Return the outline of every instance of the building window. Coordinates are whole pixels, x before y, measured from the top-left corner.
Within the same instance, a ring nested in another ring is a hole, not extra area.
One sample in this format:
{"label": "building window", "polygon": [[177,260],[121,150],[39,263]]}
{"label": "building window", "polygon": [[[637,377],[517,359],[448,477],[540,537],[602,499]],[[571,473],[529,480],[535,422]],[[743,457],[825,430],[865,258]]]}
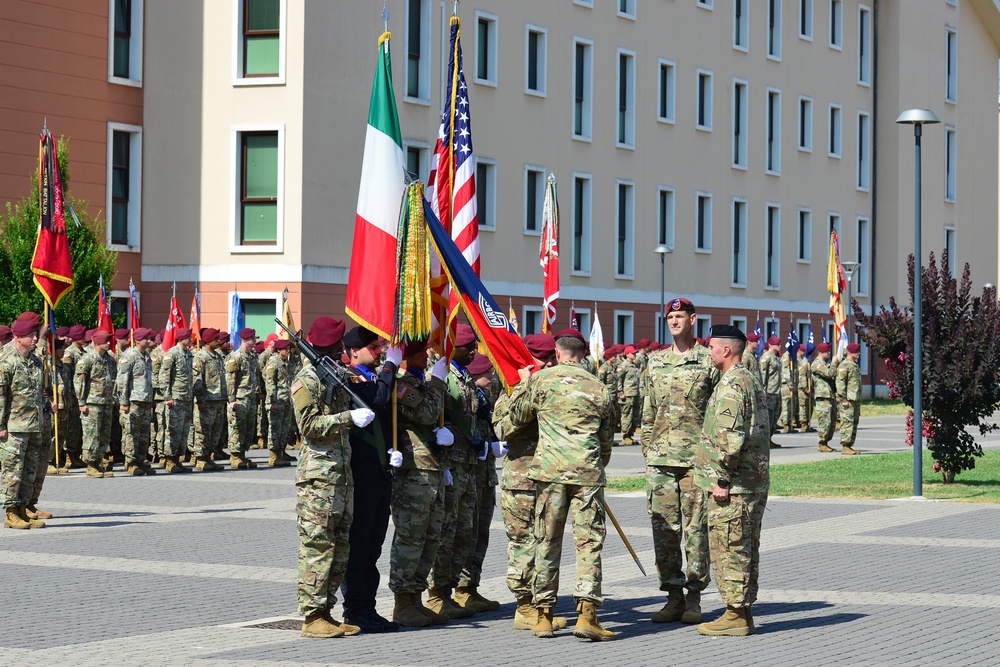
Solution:
{"label": "building window", "polygon": [[828,223],[827,240],[835,230],[840,237],[841,229],[841,217],[839,213],[833,212],[828,212]]}
{"label": "building window", "polygon": [[575,312],[576,312],[577,323],[576,330],[579,331],[589,338],[591,326],[590,321],[590,311],[577,308]]}
{"label": "building window", "polygon": [[696,337],[706,340],[709,338],[712,324],[712,319],[710,315],[698,315],[694,327]]}
{"label": "building window", "polygon": [[946,266],[948,273],[952,278],[956,278],[956,231],[954,227],[945,227],[945,248],[947,256],[947,262]]}
{"label": "building window", "polygon": [[871,79],[871,13],[869,9],[863,5],[859,5],[858,12],[858,83],[866,86],[870,85]]}
{"label": "building window", "polygon": [[141,165],[142,130],[140,127],[110,123],[108,127],[108,142],[107,207],[106,242],[109,247],[122,251],[138,250],[140,245]]}
{"label": "building window", "polygon": [[734,79],[732,119],[733,127],[732,152],[732,167],[746,169],[747,165],[748,120],[747,97],[747,82],[739,79]]}
{"label": "building window", "polygon": [[407,57],[406,82],[406,97],[422,101],[429,101],[430,57],[430,0],[407,0],[407,27],[405,40]]}
{"label": "building window", "polygon": [[521,335],[524,336],[541,332],[542,316],[543,311],[541,307],[533,306],[524,306],[522,313]]}
{"label": "building window", "polygon": [[525,209],[524,228],[525,232],[539,234],[542,226],[542,214],[546,184],[545,179],[545,168],[526,165],[525,170]]}
{"label": "building window", "polygon": [[636,0],[618,0],[618,7],[617,16],[634,20],[636,17]]}
{"label": "building window", "polygon": [[477,213],[480,229],[496,230],[496,211],[495,204],[496,182],[496,160],[480,157],[476,156],[476,185]]}
{"label": "building window", "polygon": [[476,51],[477,55],[476,66],[476,82],[496,85],[497,79],[497,16],[476,12],[477,27],[476,38]]}
{"label": "building window", "polygon": [[804,96],[800,96],[798,110],[798,149],[807,152],[812,152],[813,122],[813,112],[812,99]]}
{"label": "building window", "polygon": [[810,209],[804,208],[799,208],[798,213],[797,246],[798,250],[797,255],[797,261],[804,263],[811,263],[812,223],[812,214]]}
{"label": "building window", "polygon": [[956,158],[957,140],[956,130],[952,127],[945,127],[945,183],[944,192],[946,201],[953,202],[956,200],[956,178],[957,162]]}
{"label": "building window", "polygon": [[241,78],[266,77],[277,77],[281,75],[283,62],[282,45],[282,0],[243,0],[242,33],[242,63]]}
{"label": "building window", "polygon": [[713,74],[706,70],[698,69],[697,74],[697,89],[696,100],[697,104],[696,115],[697,121],[696,128],[701,130],[712,131],[713,97]]}
{"label": "building window", "polygon": [[275,331],[276,327],[274,319],[281,316],[279,309],[279,301],[275,299],[249,299],[241,297],[240,302],[243,312],[245,326],[256,330],[263,337]]}
{"label": "building window", "polygon": [[749,31],[748,8],[749,0],[733,0],[734,15],[733,16],[733,48],[747,52],[748,48],[748,35]]}
{"label": "building window", "polygon": [[714,8],[714,0],[697,0],[697,6],[704,9],[713,10]]}
{"label": "building window", "polygon": [[635,275],[633,266],[634,258],[634,183],[620,180],[617,183],[617,194],[616,205],[617,209],[616,222],[616,278],[631,278]]}
{"label": "building window", "polygon": [[842,151],[842,121],[841,123],[842,111],[840,105],[830,104],[828,111],[828,157],[840,158]]}
{"label": "building window", "polygon": [[244,246],[257,245],[277,245],[280,213],[279,191],[281,178],[280,174],[279,131],[260,131],[256,132],[241,132],[239,136],[240,156],[240,187],[239,244]]}
{"label": "building window", "polygon": [[765,231],[765,288],[775,290],[780,288],[780,207],[775,204],[768,204],[766,208]]}
{"label": "building window", "polygon": [[829,43],[830,47],[838,50],[842,49],[843,43],[843,5],[842,0],[830,0],[830,20]]}
{"label": "building window", "polygon": [[711,242],[712,230],[712,194],[704,192],[697,192],[696,197],[695,243],[695,250],[702,252],[710,252],[712,246]]}
{"label": "building window", "polygon": [[587,8],[593,8],[593,0],[573,0],[573,4],[576,5]]}
{"label": "building window", "polygon": [[860,216],[857,220],[857,254],[856,259],[860,266],[856,274],[855,287],[854,291],[856,295],[863,296],[867,295],[869,291],[869,279],[871,267],[870,254],[869,220]]}
{"label": "building window", "polygon": [[859,110],[857,120],[857,130],[858,134],[857,139],[857,188],[861,190],[868,190],[870,181],[870,117],[868,113]]}
{"label": "building window", "polygon": [[781,101],[781,92],[769,88],[767,92],[766,127],[767,138],[766,149],[766,172],[775,175],[780,174],[781,168],[780,158],[781,150],[781,117],[780,113]]}
{"label": "building window", "polygon": [[813,36],[813,0],[799,0],[799,37],[812,42]]}
{"label": "building window", "polygon": [[658,209],[657,244],[666,246],[670,248],[674,248],[675,228],[675,190],[662,186],[658,188]]}
{"label": "building window", "polygon": [[957,98],[957,33],[955,29],[950,26],[946,28],[946,79],[945,100],[949,102],[956,102]]}
{"label": "building window", "polygon": [[619,311],[615,310],[615,344],[627,344],[633,342],[633,315],[632,311],[626,312]]}
{"label": "building window", "polygon": [[734,198],[732,210],[732,248],[731,283],[732,287],[746,287],[746,279],[747,241],[748,237],[747,226],[747,201],[742,198]]}
{"label": "building window", "polygon": [[659,61],[659,83],[658,106],[658,120],[671,123],[675,122],[675,98],[676,92],[675,78],[676,74],[675,69],[675,65],[672,61],[662,60]]}
{"label": "building window", "polygon": [[592,43],[577,39],[574,43],[574,102],[573,133],[574,137],[589,140],[591,136],[592,100],[593,80]]}
{"label": "building window", "polygon": [[428,145],[422,142],[418,142],[404,141],[406,164],[407,170],[421,182],[425,182],[429,173],[429,149]]}
{"label": "building window", "polygon": [[731,326],[737,327],[740,331],[744,333],[748,333],[747,324],[747,318],[740,316],[730,316],[730,322]]}
{"label": "building window", "polygon": [[110,31],[108,60],[109,66],[108,81],[133,86],[141,85],[142,73],[142,58],[143,48],[142,44],[143,26],[143,0],[109,0],[109,27]]}
{"label": "building window", "polygon": [[542,96],[547,93],[547,29],[535,26],[527,25],[526,31],[525,78],[525,92]]}
{"label": "building window", "polygon": [[589,274],[591,258],[591,177],[587,175],[573,175],[573,236],[572,269],[574,273],[583,274]]}
{"label": "building window", "polygon": [[767,50],[768,58],[780,60],[782,56],[782,25],[781,21],[782,9],[781,0],[768,0],[768,19],[767,42]]}
{"label": "building window", "polygon": [[618,50],[618,105],[617,128],[617,146],[633,148],[635,140],[635,53]]}
{"label": "building window", "polygon": [[[112,321],[116,326],[121,325],[128,328],[129,291],[125,290],[113,290],[108,294],[109,298],[109,305]],[[138,302],[140,295],[136,291],[136,297]]]}

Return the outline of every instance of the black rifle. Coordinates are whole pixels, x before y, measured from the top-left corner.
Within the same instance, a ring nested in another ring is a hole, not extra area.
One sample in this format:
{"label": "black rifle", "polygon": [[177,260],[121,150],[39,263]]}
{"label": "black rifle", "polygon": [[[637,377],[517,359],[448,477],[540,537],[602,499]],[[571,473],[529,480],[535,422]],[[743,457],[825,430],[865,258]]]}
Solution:
{"label": "black rifle", "polygon": [[291,341],[295,343],[298,348],[314,367],[320,380],[325,386],[324,402],[328,405],[332,405],[334,389],[338,386],[345,390],[358,408],[371,409],[350,387],[351,380],[347,371],[333,364],[329,358],[319,354],[311,344],[291,330],[279,319],[275,317],[275,321],[289,336]]}

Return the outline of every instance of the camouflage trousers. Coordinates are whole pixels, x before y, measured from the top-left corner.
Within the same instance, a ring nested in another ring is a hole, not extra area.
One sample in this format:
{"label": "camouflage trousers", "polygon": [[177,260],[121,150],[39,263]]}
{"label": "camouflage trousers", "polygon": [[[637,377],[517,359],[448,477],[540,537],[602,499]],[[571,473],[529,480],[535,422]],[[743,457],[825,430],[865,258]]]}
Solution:
{"label": "camouflage trousers", "polygon": [[564,530],[569,512],[573,512],[573,536],[576,558],[576,581],[573,595],[576,600],[592,601],[599,607],[603,605],[602,588],[602,562],[601,555],[606,535],[603,487],[573,485],[556,482],[538,482],[535,512],[535,532],[537,543],[534,565],[533,606],[540,608],[554,607],[557,602]]}
{"label": "camouflage trousers", "polygon": [[166,407],[163,401],[157,400],[154,404],[154,412],[151,421],[151,429],[152,433],[151,440],[151,449],[156,452],[157,456],[161,459],[165,454],[165,442],[167,430],[166,423]]}
{"label": "camouflage trousers", "polygon": [[291,403],[286,401],[278,401],[269,405],[268,415],[269,435],[267,439],[267,447],[272,451],[281,452],[288,443],[288,437],[294,416]]}
{"label": "camouflage trousers", "polygon": [[639,421],[641,417],[641,407],[638,396],[632,396],[630,397],[625,397],[621,405],[621,432],[624,437],[632,437],[639,425]]}
{"label": "camouflage trousers", "polygon": [[816,397],[814,408],[818,424],[818,439],[820,444],[826,444],[831,440],[834,432],[834,427],[836,420],[836,406],[832,398]]}
{"label": "camouflage trousers", "polygon": [[7,438],[0,439],[0,502],[4,509],[31,502],[34,489],[34,483],[38,466],[46,466],[46,460],[38,461],[43,451],[42,434],[38,432],[32,433],[19,433],[9,432]]}
{"label": "camouflage trousers", "polygon": [[478,508],[478,492],[476,488],[476,467],[470,464],[451,462],[452,486],[445,486],[445,511],[442,525],[440,542],[432,569],[428,577],[428,588],[452,588],[457,585],[459,576],[474,549],[476,538],[474,532],[475,518]]}
{"label": "camouflage trousers", "polygon": [[181,400],[175,400],[171,406],[164,403],[164,422],[166,426],[163,443],[163,455],[169,457],[183,456],[191,428],[191,406],[189,402]]}
{"label": "camouflage trousers", "polygon": [[67,427],[65,431],[60,430],[60,447],[67,452],[75,453],[79,454],[82,450],[82,426],[81,415],[79,411],[79,406],[74,400],[73,405],[61,406],[60,411],[65,411],[68,416]]}
{"label": "camouflage trousers", "polygon": [[[710,580],[710,562],[706,508],[706,493],[695,483],[692,467],[646,466],[646,491],[648,512],[651,520],[654,550],[660,590],[666,591],[673,587],[685,587],[689,590],[699,592],[706,588]],[[687,563],[686,575],[683,567],[682,540]]]}
{"label": "camouflage trousers", "polygon": [[476,490],[478,495],[476,512],[474,516],[473,531],[475,542],[470,557],[458,578],[458,587],[478,587],[480,583],[483,565],[489,545],[490,529],[496,505],[496,484],[490,484],[489,465],[485,460],[476,465]]}
{"label": "camouflage trousers", "polygon": [[330,459],[323,453],[304,446],[297,468],[296,483],[297,503],[296,507],[299,541],[297,587],[298,612],[302,617],[331,610],[335,606],[337,590],[341,585],[348,560],[350,547],[349,538],[351,524],[353,520],[354,492],[349,465],[346,474],[334,474],[329,467]]}
{"label": "camouflage trousers", "polygon": [[31,492],[28,504],[35,505],[40,496],[48,470],[48,462],[53,458],[53,432],[51,415],[46,415],[43,419],[41,437],[38,442],[37,453],[37,462],[33,479],[31,483]]}
{"label": "camouflage trousers", "polygon": [[767,404],[770,420],[770,430],[772,438],[778,431],[778,424],[781,413],[781,396],[777,394],[767,394],[766,397]]}
{"label": "camouflage trousers", "polygon": [[122,429],[122,445],[126,466],[132,466],[140,464],[147,460],[150,441],[150,425],[153,407],[151,402],[131,402],[127,413],[121,410],[119,412]]}
{"label": "camouflage trousers", "polygon": [[535,491],[501,489],[500,503],[506,534],[508,539],[507,554],[507,570],[506,581],[509,589],[517,599],[531,597],[534,577],[534,563],[536,543],[534,528],[536,496]]}
{"label": "camouflage trousers", "polygon": [[797,399],[799,420],[799,424],[804,427],[809,426],[813,417],[814,407],[812,398],[806,390],[800,387],[798,391]]}
{"label": "camouflage trousers", "polygon": [[256,401],[248,398],[237,401],[235,407],[228,407],[228,441],[230,454],[245,454],[253,443],[253,439],[256,420]]}
{"label": "camouflage trousers", "polygon": [[709,537],[712,567],[721,598],[728,606],[741,607],[752,605],[757,599],[759,571],[759,553],[761,526],[767,499],[767,493],[759,494],[731,495],[727,501],[719,503],[708,493],[708,515]]}
{"label": "camouflage trousers", "polygon": [[860,415],[860,405],[859,401],[848,401],[846,408],[843,401],[839,407],[841,411],[840,419],[841,425],[841,431],[840,440],[842,446],[851,446],[855,443],[857,427]]}
{"label": "camouflage trousers", "polygon": [[206,401],[203,405],[204,409],[195,406],[195,418],[197,422],[197,429],[193,454],[199,457],[212,457],[222,440],[226,416],[226,402],[221,401]]}
{"label": "camouflage trousers", "polygon": [[99,462],[108,457],[110,446],[113,406],[109,405],[99,405],[87,404],[88,414],[82,415],[83,437],[83,460],[89,463]]}
{"label": "camouflage trousers", "polygon": [[263,440],[266,449],[267,445],[269,432],[269,407],[263,396],[256,397],[257,409],[256,435]]}
{"label": "camouflage trousers", "polygon": [[427,576],[433,564],[440,540],[442,523],[445,511],[445,489],[442,471],[408,469],[398,471],[392,486],[391,508],[394,532],[390,555],[389,588],[396,593],[420,593],[427,588]]}
{"label": "camouflage trousers", "polygon": [[798,421],[798,408],[797,391],[782,385],[781,391],[782,411],[782,419],[784,427],[789,428],[795,427]]}

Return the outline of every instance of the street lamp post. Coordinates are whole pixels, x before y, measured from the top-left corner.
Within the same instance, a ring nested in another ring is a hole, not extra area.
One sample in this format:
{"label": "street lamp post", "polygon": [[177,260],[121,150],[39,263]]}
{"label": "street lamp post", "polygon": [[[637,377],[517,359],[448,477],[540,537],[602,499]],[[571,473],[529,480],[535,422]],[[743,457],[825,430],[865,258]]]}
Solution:
{"label": "street lamp post", "polygon": [[846,330],[849,343],[853,342],[853,334],[851,326],[852,312],[852,281],[854,275],[861,265],[859,262],[853,262],[849,261],[840,263],[846,273],[846,277],[848,284],[848,297],[846,310],[847,318],[847,326]]}
{"label": "street lamp post", "polygon": [[665,343],[665,255],[672,253],[673,248],[661,243],[656,246],[655,251],[660,257],[661,267],[660,307],[657,331],[657,340],[661,345]]}
{"label": "street lamp post", "polygon": [[935,124],[941,122],[932,111],[925,109],[910,109],[901,113],[896,122],[900,124],[910,124],[914,126],[915,148],[915,256],[913,309],[914,313],[914,391],[913,406],[914,410],[913,427],[913,497],[922,496],[922,343],[921,242],[921,148],[922,126],[926,124]]}

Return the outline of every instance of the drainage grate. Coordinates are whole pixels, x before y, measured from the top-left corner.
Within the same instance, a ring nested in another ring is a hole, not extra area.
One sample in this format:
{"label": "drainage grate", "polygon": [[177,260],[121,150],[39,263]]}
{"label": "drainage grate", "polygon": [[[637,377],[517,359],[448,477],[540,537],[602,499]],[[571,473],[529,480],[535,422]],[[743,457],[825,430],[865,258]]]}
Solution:
{"label": "drainage grate", "polygon": [[302,627],[302,620],[298,619],[284,619],[243,626],[243,627],[255,629],[282,630],[291,630],[300,631]]}

